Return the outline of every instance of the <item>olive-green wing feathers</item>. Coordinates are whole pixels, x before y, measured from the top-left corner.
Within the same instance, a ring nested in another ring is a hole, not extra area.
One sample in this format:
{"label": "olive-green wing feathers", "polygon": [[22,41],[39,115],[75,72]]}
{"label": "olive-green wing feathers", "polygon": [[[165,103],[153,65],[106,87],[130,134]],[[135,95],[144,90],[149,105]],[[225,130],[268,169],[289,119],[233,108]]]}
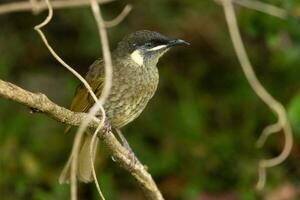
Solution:
{"label": "olive-green wing feathers", "polygon": [[[95,101],[94,100],[84,85],[80,85],[77,90],[70,107],[71,110],[77,112],[87,112],[89,108],[93,105]],[[100,79],[92,81],[89,82],[89,84],[96,96],[99,97],[103,88],[103,84],[104,80],[105,79],[101,78]]]}
{"label": "olive-green wing feathers", "polygon": [[[96,60],[91,66],[86,76],[86,79],[88,83],[97,97],[99,97],[101,94],[103,87],[104,82],[104,78],[103,61],[101,60]],[[88,111],[94,104],[94,100],[86,88],[83,84],[80,84],[77,89],[74,97],[71,104],[70,109],[71,110],[75,112],[88,112]],[[66,133],[70,130],[71,126],[67,126],[65,130]]]}
{"label": "olive-green wing feathers", "polygon": [[[70,109],[71,110],[75,112],[88,112],[88,111],[94,104],[94,100],[85,87],[85,86],[81,84],[77,89],[74,97],[71,104]],[[104,79],[103,78],[89,82],[89,84],[96,96],[99,97],[101,94],[103,87]],[[68,132],[70,130],[71,126],[67,126],[65,130],[65,132]]]}

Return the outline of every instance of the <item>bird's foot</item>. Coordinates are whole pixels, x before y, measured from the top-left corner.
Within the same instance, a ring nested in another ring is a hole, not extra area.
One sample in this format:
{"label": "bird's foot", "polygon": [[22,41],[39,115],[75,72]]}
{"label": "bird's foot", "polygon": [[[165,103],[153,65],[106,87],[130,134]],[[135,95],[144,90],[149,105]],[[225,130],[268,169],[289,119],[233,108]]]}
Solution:
{"label": "bird's foot", "polygon": [[130,149],[126,149],[129,151],[129,163],[130,169],[133,169],[136,164],[138,160],[136,156],[135,157],[135,153]]}
{"label": "bird's foot", "polygon": [[[133,151],[127,149],[129,152],[129,166],[130,170],[132,170],[137,162],[138,160]],[[117,162],[117,159],[113,156],[111,156],[112,161]]]}
{"label": "bird's foot", "polygon": [[112,128],[108,120],[105,120],[104,123],[103,128],[102,128],[104,132],[108,133],[106,132],[112,132]]}
{"label": "bird's foot", "polygon": [[112,132],[112,128],[108,120],[105,120],[102,129],[101,127],[101,131],[99,131],[98,136],[102,138],[105,137],[106,134],[110,132]]}
{"label": "bird's foot", "polygon": [[[122,146],[129,152],[128,156],[129,162],[129,168],[132,169],[133,169],[138,160],[137,157],[136,157],[134,152],[130,149],[129,150],[126,146]],[[117,162],[117,159],[113,156],[110,158],[115,162]]]}

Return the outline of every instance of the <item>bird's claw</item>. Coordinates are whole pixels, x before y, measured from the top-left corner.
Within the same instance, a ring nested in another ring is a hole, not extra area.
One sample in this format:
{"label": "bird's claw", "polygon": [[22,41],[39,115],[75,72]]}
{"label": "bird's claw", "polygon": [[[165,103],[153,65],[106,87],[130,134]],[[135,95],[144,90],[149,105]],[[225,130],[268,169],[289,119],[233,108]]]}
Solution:
{"label": "bird's claw", "polygon": [[98,136],[102,138],[105,137],[106,134],[110,132],[112,132],[112,128],[110,124],[107,120],[105,120],[102,128],[101,129],[101,130],[98,134]]}
{"label": "bird's claw", "polygon": [[106,119],[103,126],[103,132],[107,133],[108,132],[112,132],[112,128],[110,124]]}
{"label": "bird's claw", "polygon": [[[129,161],[129,168],[132,169],[133,169],[136,164],[138,160],[133,151],[129,150],[128,149],[129,153],[128,155]],[[117,161],[113,155],[111,158],[113,162],[117,162]]]}
{"label": "bird's claw", "polygon": [[133,169],[136,164],[138,160],[133,151],[131,150],[129,150],[129,158],[130,162],[129,163],[130,169]]}

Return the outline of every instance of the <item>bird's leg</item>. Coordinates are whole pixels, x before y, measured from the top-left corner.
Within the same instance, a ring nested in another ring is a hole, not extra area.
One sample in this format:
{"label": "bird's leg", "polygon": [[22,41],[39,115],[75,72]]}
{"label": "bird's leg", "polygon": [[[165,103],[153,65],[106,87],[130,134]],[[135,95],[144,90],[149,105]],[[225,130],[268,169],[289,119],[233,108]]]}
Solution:
{"label": "bird's leg", "polygon": [[[129,151],[130,155],[130,165],[133,167],[135,164],[137,160],[137,158],[131,148],[129,144],[126,139],[122,133],[120,129],[115,129],[124,147]],[[112,131],[112,127],[111,127],[110,123],[106,117],[104,123],[100,137],[104,137],[105,134]],[[103,117],[102,116],[102,113],[99,113],[95,116],[99,118]],[[115,161],[117,160],[112,156],[112,160]]]}
{"label": "bird's leg", "polygon": [[131,166],[134,166],[137,160],[137,158],[131,148],[128,142],[122,133],[120,129],[115,129],[118,135],[121,140],[123,145],[130,153]]}
{"label": "bird's leg", "polygon": [[116,131],[118,135],[121,140],[124,147],[128,150],[132,152],[132,150],[128,142],[122,133],[120,129],[116,129]]}

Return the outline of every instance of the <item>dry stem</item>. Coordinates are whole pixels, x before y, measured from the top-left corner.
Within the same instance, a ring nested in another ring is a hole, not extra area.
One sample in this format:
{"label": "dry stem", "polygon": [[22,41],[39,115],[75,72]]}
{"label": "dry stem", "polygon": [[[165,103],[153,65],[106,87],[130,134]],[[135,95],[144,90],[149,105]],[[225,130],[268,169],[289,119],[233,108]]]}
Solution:
{"label": "dry stem", "polygon": [[[278,117],[278,121],[275,125],[271,125],[265,128],[263,135],[265,137],[277,131],[282,130],[284,134],[285,139],[285,143],[284,147],[282,151],[277,157],[270,159],[264,159],[259,162],[259,180],[257,184],[257,189],[261,190],[264,186],[266,178],[266,169],[277,165],[283,162],[288,156],[291,150],[293,142],[292,133],[285,109],[279,102],[272,97],[262,85],[257,78],[247,54],[243,43],[241,37],[238,27],[236,19],[235,13],[232,2],[234,0],[222,0],[222,3],[232,42],[237,56],[242,68],[245,75],[249,83],[254,91],[258,96]],[[280,128],[277,126],[280,125]]]}
{"label": "dry stem", "polygon": [[109,21],[105,21],[105,26],[106,28],[110,28],[116,26],[123,21],[130,12],[132,10],[132,6],[129,4],[127,5],[126,5],[121,13],[114,19]]}
{"label": "dry stem", "polygon": [[102,124],[100,124],[97,128],[93,134],[90,146],[90,160],[92,168],[92,175],[94,179],[96,187],[101,199],[104,200],[105,200],[105,198],[101,190],[100,185],[97,179],[96,171],[94,165],[94,161],[93,156],[94,158],[93,154],[94,154],[93,150],[95,146],[98,143],[97,136],[99,132],[102,127]]}
{"label": "dry stem", "polygon": [[[30,11],[34,11],[34,13],[40,13],[41,11],[48,10],[48,8],[47,4],[43,1],[42,1],[30,0],[32,1],[17,2],[9,3],[0,5],[0,15],[2,14],[6,14],[15,12]],[[50,2],[54,9],[59,9],[73,7],[86,6],[90,5],[88,0],[54,0]],[[99,4],[103,4],[111,2],[116,0],[96,0]]]}
{"label": "dry stem", "polygon": [[46,114],[50,117],[60,122],[74,126],[78,126],[81,124],[82,120],[88,117],[94,119],[90,122],[89,127],[93,128],[97,128],[100,121],[99,119],[88,115],[87,113],[82,113],[74,112],[59,106],[55,104],[50,100],[43,94],[39,93],[37,94],[29,92],[11,83],[4,81],[0,79],[0,96],[17,102],[22,104],[28,107],[37,112],[41,112]]}
{"label": "dry stem", "polygon": [[282,19],[286,19],[288,15],[287,11],[283,9],[270,4],[255,0],[232,0],[233,2],[234,3],[241,6],[251,9],[259,11],[267,14],[273,16],[278,17]]}

